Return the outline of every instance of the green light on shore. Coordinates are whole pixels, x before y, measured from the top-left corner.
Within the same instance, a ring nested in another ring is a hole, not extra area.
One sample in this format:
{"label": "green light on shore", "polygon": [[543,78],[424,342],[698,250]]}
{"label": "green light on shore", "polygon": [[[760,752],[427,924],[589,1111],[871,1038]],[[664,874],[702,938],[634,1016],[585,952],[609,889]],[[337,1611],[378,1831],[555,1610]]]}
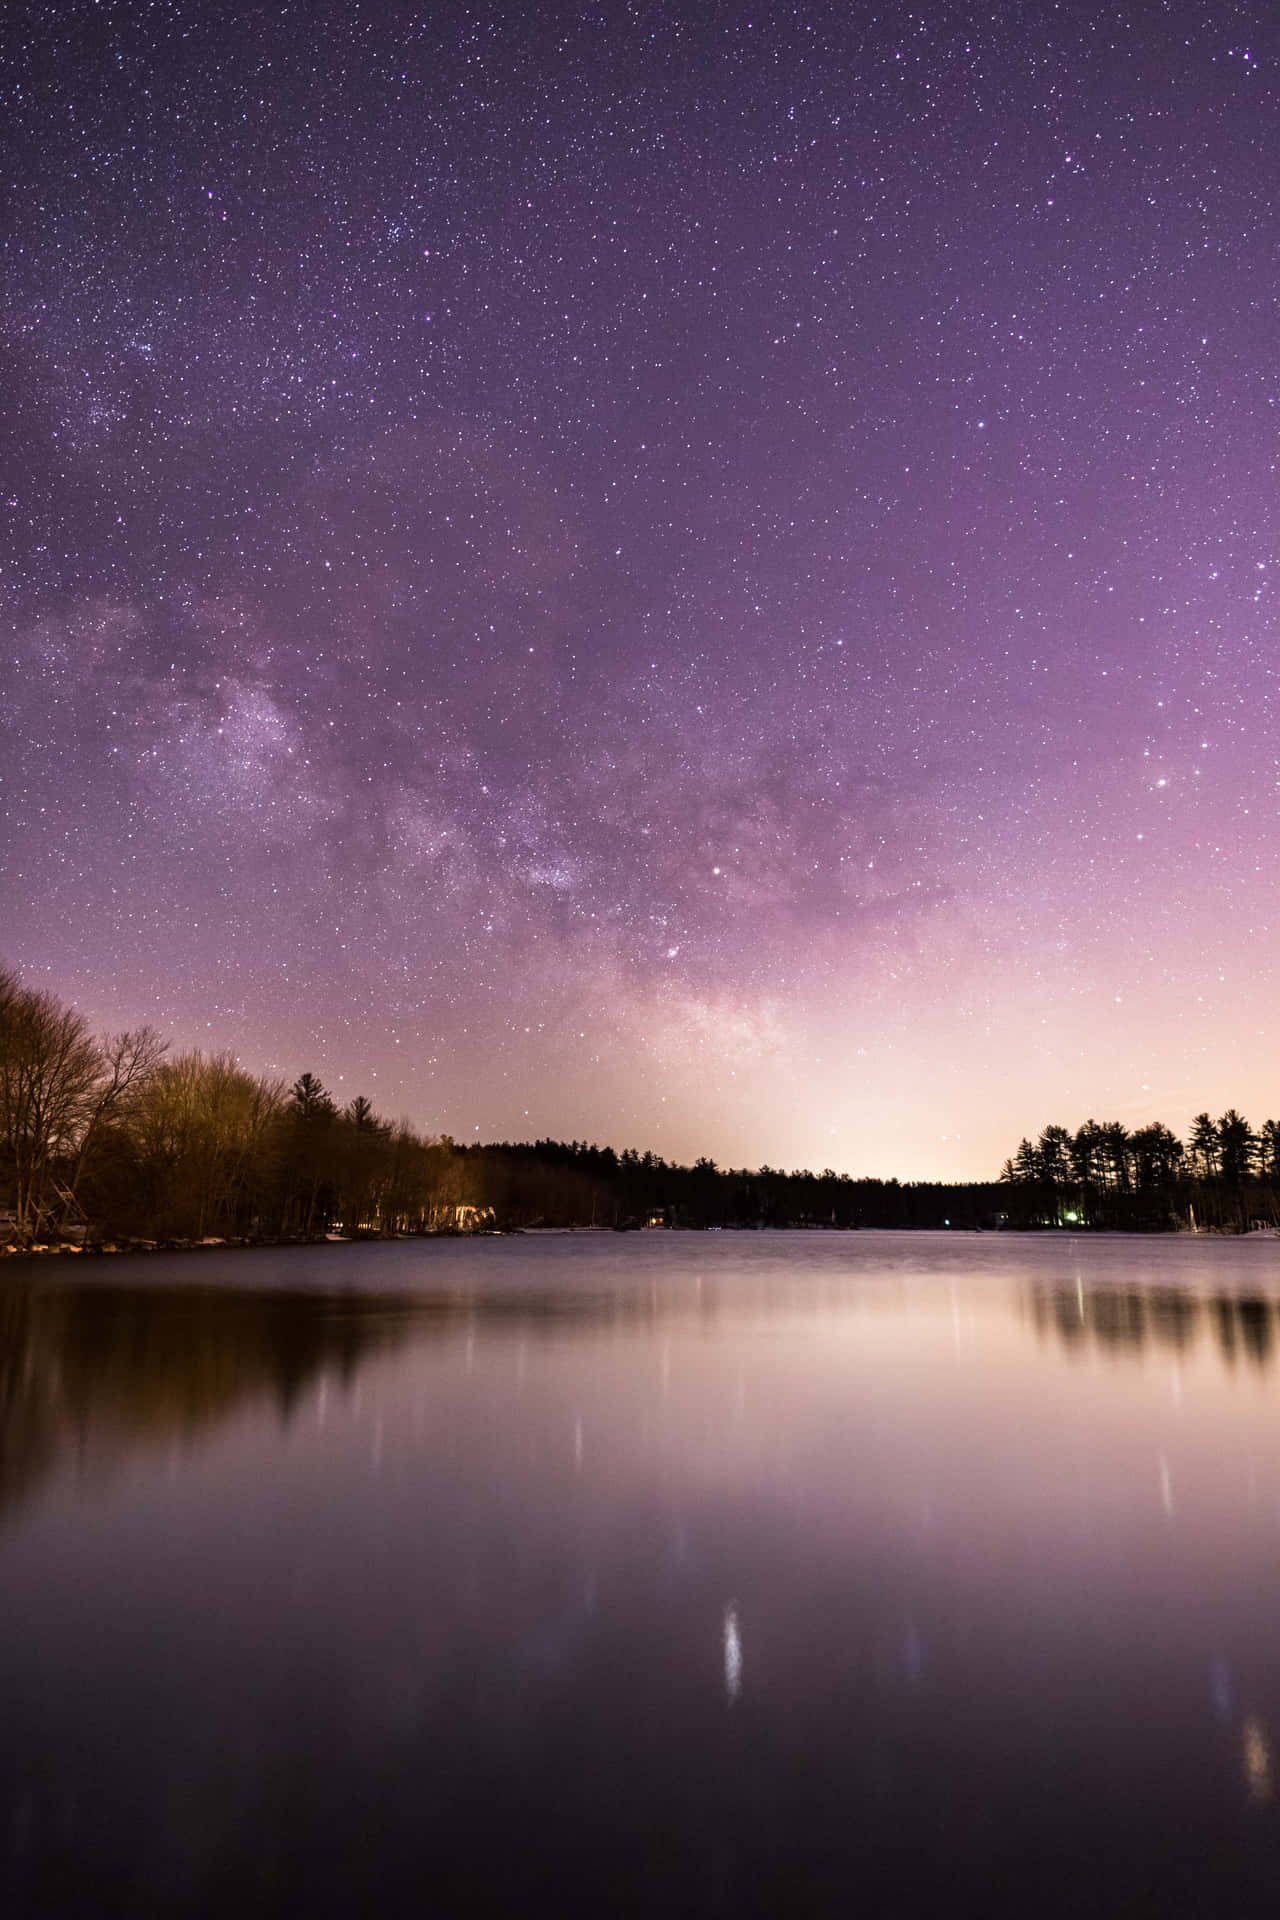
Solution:
{"label": "green light on shore", "polygon": [[1072,1211],[1067,1211],[1064,1215],[1065,1220],[1069,1223],[1076,1223],[1079,1219],[1079,1213]]}

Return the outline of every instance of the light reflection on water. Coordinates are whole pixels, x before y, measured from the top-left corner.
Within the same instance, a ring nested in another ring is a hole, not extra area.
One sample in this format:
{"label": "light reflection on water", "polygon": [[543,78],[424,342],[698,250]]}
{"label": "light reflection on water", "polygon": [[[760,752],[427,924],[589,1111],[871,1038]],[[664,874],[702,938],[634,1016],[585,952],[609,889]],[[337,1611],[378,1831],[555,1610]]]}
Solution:
{"label": "light reflection on water", "polygon": [[1280,1243],[887,1235],[653,1235],[355,1248],[0,1271],[0,1911],[15,1913],[490,1911],[757,1913],[1252,1913],[1280,1896],[1272,1729],[1280,1723],[1280,1452],[1276,1395]]}
{"label": "light reflection on water", "polygon": [[736,1608],[732,1605],[725,1609],[723,1632],[725,1687],[727,1700],[732,1707],[741,1693],[743,1661],[741,1639]]}

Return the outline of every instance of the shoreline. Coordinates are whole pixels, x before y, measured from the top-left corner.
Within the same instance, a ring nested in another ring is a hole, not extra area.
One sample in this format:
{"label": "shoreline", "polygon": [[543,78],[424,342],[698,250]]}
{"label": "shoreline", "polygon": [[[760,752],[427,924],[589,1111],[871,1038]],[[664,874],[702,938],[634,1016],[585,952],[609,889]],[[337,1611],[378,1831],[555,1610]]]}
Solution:
{"label": "shoreline", "polygon": [[471,1231],[447,1227],[410,1233],[248,1238],[206,1237],[200,1240],[130,1241],[85,1244],[63,1241],[21,1246],[11,1242],[0,1246],[0,1262],[19,1260],[42,1262],[74,1258],[94,1263],[100,1260],[137,1259],[214,1253],[387,1246],[417,1241],[502,1239],[517,1237],[596,1237],[634,1231],[645,1235],[725,1233],[758,1234],[785,1233],[859,1235],[868,1233],[913,1234],[968,1241],[977,1236],[993,1239],[1121,1239],[1139,1242],[1205,1240],[1229,1242],[1280,1241],[1280,1228],[1252,1228],[1238,1234],[1218,1229],[1167,1228],[1146,1230],[1122,1229],[887,1227],[847,1227],[801,1224],[780,1226],[672,1227],[627,1230],[596,1226],[484,1228]]}
{"label": "shoreline", "polygon": [[241,1252],[396,1244],[420,1240],[508,1237],[523,1230],[486,1228],[470,1232],[449,1227],[392,1235],[333,1235],[266,1237],[261,1238],[209,1237],[198,1240],[147,1241],[143,1240],[99,1243],[49,1242],[23,1246],[11,1242],[0,1246],[0,1261],[8,1259],[45,1260],[73,1256],[91,1261],[129,1257],[144,1258],[232,1251]]}

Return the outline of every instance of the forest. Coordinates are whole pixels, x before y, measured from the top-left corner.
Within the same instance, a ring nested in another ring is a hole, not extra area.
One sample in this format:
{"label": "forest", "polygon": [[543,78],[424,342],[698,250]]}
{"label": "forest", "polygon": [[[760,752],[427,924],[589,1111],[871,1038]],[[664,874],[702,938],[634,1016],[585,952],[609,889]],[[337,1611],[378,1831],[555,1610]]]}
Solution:
{"label": "forest", "polygon": [[682,1166],[649,1152],[543,1139],[530,1143],[461,1144],[379,1116],[362,1095],[341,1106],[310,1071],[292,1082],[251,1074],[229,1052],[175,1052],[149,1027],[98,1038],[78,1011],[0,968],[0,1248],[164,1246],[561,1227],[600,1228],[1112,1228],[1156,1230],[1187,1226],[1233,1232],[1280,1221],[1280,1126],[1269,1120],[1257,1135],[1233,1110],[1216,1123],[1201,1114],[1185,1147],[1159,1123],[1130,1134],[1118,1123],[1088,1122],[1074,1134],[1053,1125],[1020,1146],[998,1181],[952,1185],[852,1177],[832,1170],[722,1169],[706,1157]]}
{"label": "forest", "polygon": [[1001,1172],[1009,1225],[1020,1228],[1067,1227],[1137,1231],[1181,1229],[1236,1233],[1280,1226],[1280,1123],[1270,1118],[1256,1131],[1234,1107],[1215,1120],[1205,1111],[1194,1117],[1186,1144],[1164,1123],[1156,1121],[1129,1132],[1121,1122],[1088,1120],[1074,1132],[1059,1124],[1046,1125],[1034,1142],[1024,1138]]}

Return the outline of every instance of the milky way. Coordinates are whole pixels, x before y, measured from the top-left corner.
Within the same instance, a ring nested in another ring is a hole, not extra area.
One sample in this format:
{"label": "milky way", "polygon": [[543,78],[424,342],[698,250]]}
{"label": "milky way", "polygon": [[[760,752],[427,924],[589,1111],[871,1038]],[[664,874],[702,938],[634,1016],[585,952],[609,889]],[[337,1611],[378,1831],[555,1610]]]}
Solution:
{"label": "milky way", "polygon": [[301,1071],[455,1138],[591,1137],[687,1157],[916,1176],[992,1176],[1021,1133],[1094,1115],[1136,1123],[1238,1104],[1256,1123],[1280,1106],[1274,1024],[1277,818],[1280,34],[1267,7],[949,8],[298,6],[68,5],[11,12],[0,73],[6,202],[0,377],[5,642],[0,953],[109,1029],[149,1018],[181,1045],[231,1047],[255,1070]]}

